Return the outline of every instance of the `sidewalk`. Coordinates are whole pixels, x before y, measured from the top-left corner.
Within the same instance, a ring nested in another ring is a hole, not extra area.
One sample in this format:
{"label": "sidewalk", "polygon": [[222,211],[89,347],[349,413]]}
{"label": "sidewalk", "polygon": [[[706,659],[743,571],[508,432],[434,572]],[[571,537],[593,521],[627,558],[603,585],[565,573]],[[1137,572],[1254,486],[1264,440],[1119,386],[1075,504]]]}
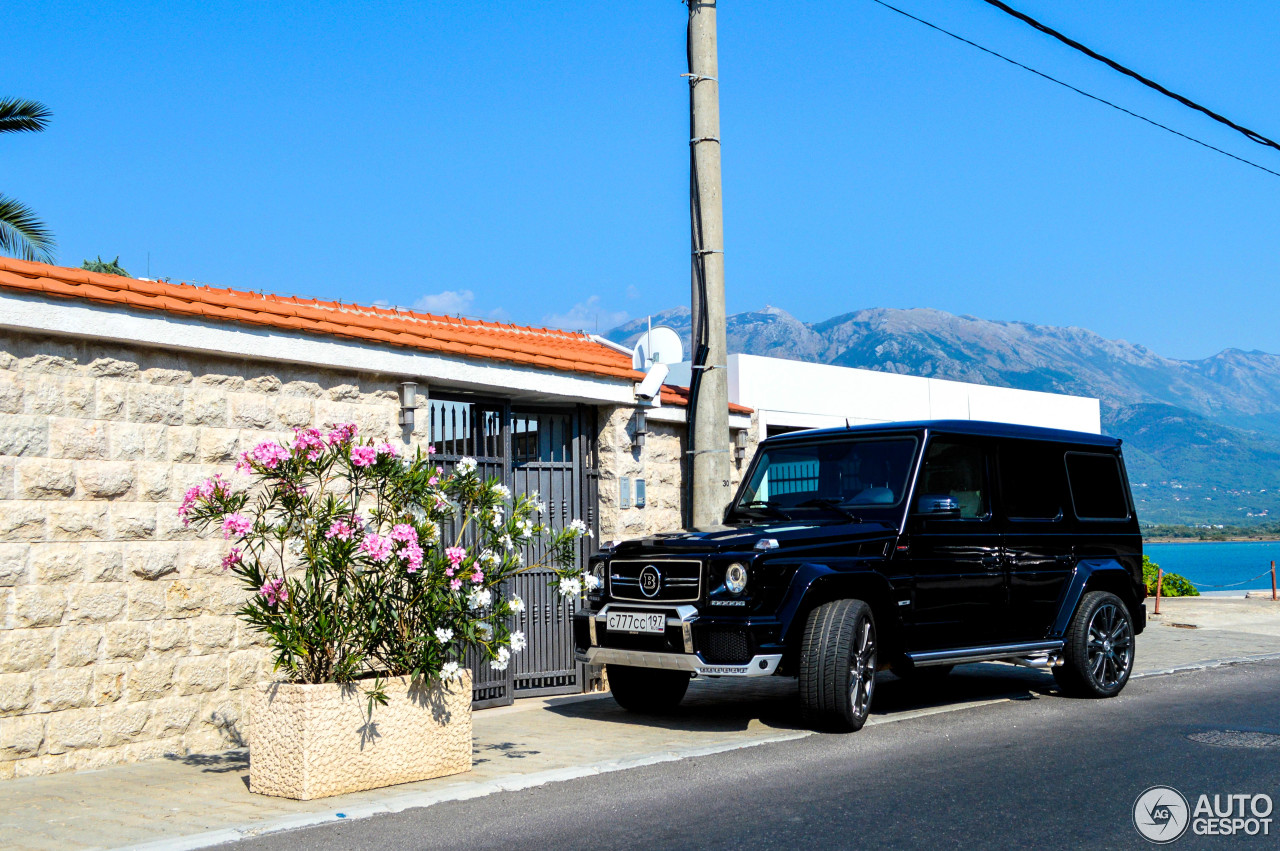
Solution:
{"label": "sidewalk", "polygon": [[[474,769],[468,774],[315,801],[298,802],[249,794],[247,790],[248,753],[244,750],[182,757],[72,774],[4,781],[0,786],[0,844],[11,849],[80,849],[129,847],[198,848],[272,831],[423,806],[638,766],[811,735],[800,723],[794,680],[770,678],[744,686],[715,681],[695,681],[679,714],[665,719],[627,715],[606,695],[526,700],[509,707],[475,713]],[[1280,605],[1267,600],[1235,598],[1161,600],[1162,616],[1149,618],[1149,629],[1139,638],[1135,676],[1146,676],[1280,654]],[[882,677],[870,726],[1046,693],[1053,688],[1052,676],[1041,671],[986,664],[960,667],[935,694],[921,694],[886,673]]]}

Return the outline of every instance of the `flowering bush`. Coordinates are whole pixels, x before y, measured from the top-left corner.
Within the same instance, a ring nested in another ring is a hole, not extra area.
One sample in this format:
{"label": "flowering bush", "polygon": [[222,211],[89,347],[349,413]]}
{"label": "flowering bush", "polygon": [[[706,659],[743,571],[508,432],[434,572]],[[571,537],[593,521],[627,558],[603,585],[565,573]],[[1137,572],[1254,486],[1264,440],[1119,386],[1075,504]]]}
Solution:
{"label": "flowering bush", "polygon": [[[499,671],[526,645],[523,633],[510,630],[509,619],[525,607],[518,596],[504,596],[503,580],[525,571],[550,567],[562,595],[580,595],[584,576],[574,565],[575,544],[588,532],[581,520],[556,533],[534,521],[542,507],[536,495],[514,497],[500,482],[481,480],[474,459],[462,458],[448,476],[432,461],[430,448],[403,459],[394,444],[358,441],[355,424],[342,424],[328,431],[297,429],[291,447],[265,441],[243,455],[236,469],[250,477],[251,486],[239,491],[218,475],[188,490],[179,510],[183,522],[203,530],[218,529],[233,545],[221,565],[236,574],[253,593],[238,613],[255,629],[267,634],[278,667],[293,681],[305,683],[348,682],[367,675],[457,677],[467,650],[475,647]],[[545,556],[539,563],[525,564],[522,550],[534,543]]]}

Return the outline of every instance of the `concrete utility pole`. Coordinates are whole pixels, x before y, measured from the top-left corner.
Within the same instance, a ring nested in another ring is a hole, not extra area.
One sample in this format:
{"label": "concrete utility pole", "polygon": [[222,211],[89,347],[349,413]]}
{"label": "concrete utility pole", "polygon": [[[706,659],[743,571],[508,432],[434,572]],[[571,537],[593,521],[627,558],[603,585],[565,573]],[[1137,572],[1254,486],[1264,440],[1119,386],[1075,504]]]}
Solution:
{"label": "concrete utility pole", "polygon": [[686,0],[689,8],[688,44],[691,121],[691,178],[693,366],[691,384],[689,463],[690,525],[696,529],[721,523],[730,498],[727,357],[724,275],[723,235],[715,0]]}

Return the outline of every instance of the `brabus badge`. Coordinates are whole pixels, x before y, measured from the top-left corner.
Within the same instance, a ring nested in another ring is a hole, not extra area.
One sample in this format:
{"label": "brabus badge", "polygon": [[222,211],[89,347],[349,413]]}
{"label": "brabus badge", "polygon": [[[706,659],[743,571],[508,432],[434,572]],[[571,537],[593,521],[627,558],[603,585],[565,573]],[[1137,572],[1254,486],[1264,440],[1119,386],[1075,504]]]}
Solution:
{"label": "brabus badge", "polygon": [[639,574],[639,583],[640,589],[643,595],[650,598],[655,597],[659,592],[661,585],[661,574],[659,570],[656,566],[651,564],[644,567]]}

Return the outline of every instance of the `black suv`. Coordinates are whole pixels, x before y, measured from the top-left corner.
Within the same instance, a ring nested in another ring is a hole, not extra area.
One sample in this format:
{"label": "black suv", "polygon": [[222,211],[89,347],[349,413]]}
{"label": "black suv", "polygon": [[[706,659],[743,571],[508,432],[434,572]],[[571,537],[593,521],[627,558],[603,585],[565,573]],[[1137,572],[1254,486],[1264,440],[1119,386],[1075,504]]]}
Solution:
{"label": "black suv", "polygon": [[1142,544],[1118,440],[1101,435],[973,421],[931,421],[796,432],[763,441],[721,527],[618,543],[592,558],[593,581],[586,610],[575,615],[575,645],[579,661],[605,665],[615,700],[628,709],[651,712],[673,707],[684,697],[690,677],[797,676],[805,719],[816,726],[856,731],[868,718],[877,671],[887,668],[903,678],[939,678],[960,662],[1003,661],[1051,670],[1063,691],[1084,696],[1114,697],[1129,680],[1137,636],[1145,626]]}

